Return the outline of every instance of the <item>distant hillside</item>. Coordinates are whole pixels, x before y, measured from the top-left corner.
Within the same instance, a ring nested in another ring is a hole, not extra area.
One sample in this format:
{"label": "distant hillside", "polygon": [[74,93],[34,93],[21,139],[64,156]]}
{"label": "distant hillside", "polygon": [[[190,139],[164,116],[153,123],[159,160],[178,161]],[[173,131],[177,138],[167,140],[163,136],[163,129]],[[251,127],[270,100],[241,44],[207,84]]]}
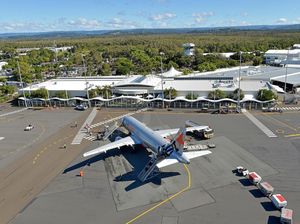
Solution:
{"label": "distant hillside", "polygon": [[179,34],[202,33],[217,33],[247,31],[300,31],[300,24],[294,24],[292,25],[263,25],[243,26],[221,27],[216,27],[194,28],[177,28],[155,29],[138,29],[116,30],[106,30],[84,31],[59,31],[47,32],[25,33],[8,33],[0,34],[0,39],[33,39],[52,38],[75,37],[101,36],[104,35],[136,35],[159,34]]}

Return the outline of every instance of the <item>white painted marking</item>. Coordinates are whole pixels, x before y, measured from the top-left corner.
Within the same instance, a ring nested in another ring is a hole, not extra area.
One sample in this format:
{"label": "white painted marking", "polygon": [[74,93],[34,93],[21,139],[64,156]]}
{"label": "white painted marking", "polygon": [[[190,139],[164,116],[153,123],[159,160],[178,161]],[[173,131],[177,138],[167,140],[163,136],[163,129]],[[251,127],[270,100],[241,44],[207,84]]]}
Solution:
{"label": "white painted marking", "polygon": [[2,114],[0,114],[0,117],[2,117],[10,115],[21,112],[27,110],[27,108],[22,108],[22,109],[10,112]]}
{"label": "white painted marking", "polygon": [[85,136],[84,139],[92,141],[96,139],[96,137],[94,136]]}
{"label": "white painted marking", "polygon": [[6,137],[0,137],[0,140],[2,140]]}
{"label": "white painted marking", "polygon": [[119,116],[108,120],[97,123],[90,126],[92,128],[103,125],[104,124],[109,123],[113,121],[118,120],[124,117],[133,115],[138,113],[143,112],[148,110],[148,108],[143,108],[145,109],[138,110],[134,112],[128,113],[124,115]]}
{"label": "white painted marking", "polygon": [[74,138],[71,144],[73,145],[76,144],[80,144],[82,140],[86,135],[86,130],[85,128],[87,124],[90,125],[95,117],[97,112],[97,108],[95,106],[85,121],[75,137]]}
{"label": "white painted marking", "polygon": [[251,121],[262,131],[269,137],[272,138],[277,137],[273,132],[262,123],[250,113],[245,109],[242,109],[243,114]]}

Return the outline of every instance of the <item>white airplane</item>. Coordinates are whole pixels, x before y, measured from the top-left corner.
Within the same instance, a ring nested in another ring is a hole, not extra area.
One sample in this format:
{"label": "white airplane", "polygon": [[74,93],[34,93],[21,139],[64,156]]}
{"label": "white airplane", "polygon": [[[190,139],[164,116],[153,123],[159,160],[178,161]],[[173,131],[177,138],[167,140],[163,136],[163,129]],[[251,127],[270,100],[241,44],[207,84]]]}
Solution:
{"label": "white airplane", "polygon": [[[207,126],[197,126],[189,127],[178,129],[170,129],[154,131],[139,121],[134,118],[130,116],[127,116],[122,119],[122,125],[130,132],[130,136],[123,138],[117,137],[115,141],[95,149],[87,152],[82,155],[86,157],[102,153],[115,148],[119,148],[123,146],[129,146],[142,145],[147,148],[151,150],[153,154],[152,158],[139,175],[139,179],[143,182],[150,176],[155,169],[164,167],[178,162],[181,163],[188,164],[190,163],[190,159],[206,155],[212,153],[209,150],[185,152],[183,151],[186,132],[197,132],[201,131],[202,132],[206,130],[213,131]],[[168,141],[167,137],[176,134],[174,138]]]}

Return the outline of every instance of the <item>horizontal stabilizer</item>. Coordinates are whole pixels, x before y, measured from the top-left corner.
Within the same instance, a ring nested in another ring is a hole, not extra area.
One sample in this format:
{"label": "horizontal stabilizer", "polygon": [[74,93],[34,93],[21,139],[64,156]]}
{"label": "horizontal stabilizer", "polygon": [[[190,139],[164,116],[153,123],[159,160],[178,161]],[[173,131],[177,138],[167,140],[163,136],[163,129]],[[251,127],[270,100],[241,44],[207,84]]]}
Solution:
{"label": "horizontal stabilizer", "polygon": [[208,150],[204,150],[202,151],[196,151],[184,152],[183,154],[189,159],[191,159],[202,156],[207,155],[211,153],[212,152]]}
{"label": "horizontal stabilizer", "polygon": [[[202,151],[197,151],[187,152],[183,152],[183,153],[188,159],[192,159],[198,157],[210,154],[212,152],[208,150],[204,150]],[[179,162],[178,161],[176,158],[172,158],[172,154],[171,156],[163,160],[157,164],[157,167],[160,168],[168,166]]]}

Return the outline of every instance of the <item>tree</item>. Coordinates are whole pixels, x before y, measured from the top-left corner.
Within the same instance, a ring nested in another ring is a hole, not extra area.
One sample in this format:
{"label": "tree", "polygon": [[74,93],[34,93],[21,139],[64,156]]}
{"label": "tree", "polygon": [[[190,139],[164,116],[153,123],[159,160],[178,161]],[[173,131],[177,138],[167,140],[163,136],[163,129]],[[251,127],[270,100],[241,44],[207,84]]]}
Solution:
{"label": "tree", "polygon": [[97,96],[98,96],[97,92],[98,94],[97,89],[90,89],[89,91],[88,89],[89,98],[93,98]]}
{"label": "tree", "polygon": [[[31,83],[33,80],[33,73],[34,71],[28,62],[27,59],[23,59],[19,61],[20,70],[22,78],[22,81],[26,83]],[[19,76],[20,78],[19,72],[16,65],[13,75],[14,75],[15,80],[20,81]]]}
{"label": "tree", "polygon": [[267,101],[275,99],[279,98],[278,97],[272,90],[264,89],[260,89],[258,92],[258,93],[256,98],[261,101]]}
{"label": "tree", "polygon": [[48,97],[48,93],[47,89],[43,88],[39,88],[41,89],[38,89],[34,91],[31,92],[31,97],[34,98],[40,98],[47,99]]}
{"label": "tree", "polygon": [[54,95],[56,97],[64,99],[68,98],[66,91],[56,91]]}
{"label": "tree", "polygon": [[192,70],[186,68],[182,70],[183,74],[183,75],[187,75],[192,73]]}
{"label": "tree", "polygon": [[7,79],[6,77],[0,77],[0,83],[4,83],[8,80]]}
{"label": "tree", "polygon": [[97,90],[98,94],[102,96],[102,97],[107,99],[111,97],[112,93],[111,86],[107,85],[102,86],[100,89],[98,86]]}
{"label": "tree", "polygon": [[209,62],[205,62],[203,63],[198,65],[198,69],[200,72],[213,71],[217,69],[217,66],[213,63]]}
{"label": "tree", "polygon": [[116,62],[116,73],[119,75],[125,75],[129,74],[133,67],[134,67],[132,63],[129,59],[122,57],[120,58],[118,58]]}
{"label": "tree", "polygon": [[253,58],[253,66],[257,66],[261,64],[262,64],[263,60],[261,57],[256,56],[256,57]]}
{"label": "tree", "polygon": [[[228,97],[235,100],[238,100],[238,96],[239,88],[236,89],[232,92],[234,93],[229,94]],[[244,97],[244,93],[243,90],[240,90],[240,99],[241,101]]]}
{"label": "tree", "polygon": [[102,66],[102,69],[100,70],[100,74],[104,75],[102,76],[107,76],[111,75],[112,71],[111,73],[111,68],[109,64],[108,63],[104,63]]}
{"label": "tree", "polygon": [[2,85],[4,86],[0,86],[0,95],[4,94],[3,95],[13,94],[15,92],[16,88],[14,86]]}
{"label": "tree", "polygon": [[189,92],[186,96],[186,99],[193,100],[198,98],[198,94],[196,94],[192,92],[190,94]]}
{"label": "tree", "polygon": [[176,98],[177,94],[177,90],[171,87],[170,88],[164,89],[164,97],[168,99],[172,99]]}
{"label": "tree", "polygon": [[216,90],[209,92],[208,97],[209,99],[213,99],[216,100],[226,98],[227,96],[225,92],[221,90],[217,89]]}

